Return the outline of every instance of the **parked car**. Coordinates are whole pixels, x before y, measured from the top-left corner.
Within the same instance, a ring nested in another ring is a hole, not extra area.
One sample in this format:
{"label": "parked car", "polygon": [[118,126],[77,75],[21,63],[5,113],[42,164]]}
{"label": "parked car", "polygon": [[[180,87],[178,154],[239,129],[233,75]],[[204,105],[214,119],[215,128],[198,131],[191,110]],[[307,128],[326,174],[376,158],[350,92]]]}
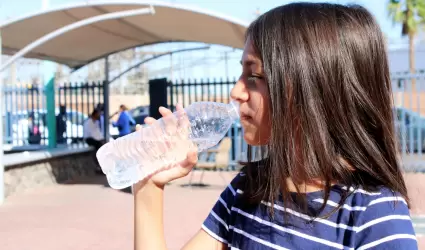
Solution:
{"label": "parked car", "polygon": [[396,120],[395,119],[396,128],[400,146],[402,150],[404,149],[409,152],[425,152],[425,117],[423,117],[418,113],[408,109],[400,107],[394,109]]}
{"label": "parked car", "polygon": [[149,106],[140,106],[133,108],[128,111],[131,117],[135,120],[136,124],[144,124],[144,120],[148,115],[149,117]]}

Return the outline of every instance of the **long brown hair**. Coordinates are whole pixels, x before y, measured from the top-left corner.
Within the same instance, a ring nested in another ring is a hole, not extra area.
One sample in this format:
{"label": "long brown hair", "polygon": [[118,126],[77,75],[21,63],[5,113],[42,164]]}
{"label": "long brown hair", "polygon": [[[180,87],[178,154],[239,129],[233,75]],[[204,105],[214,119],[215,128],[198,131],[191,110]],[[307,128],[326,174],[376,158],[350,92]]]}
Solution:
{"label": "long brown hair", "polygon": [[[362,186],[364,190],[372,191],[383,186],[401,194],[408,203],[408,197],[399,162],[392,109],[392,94],[386,50],[383,35],[375,19],[365,8],[355,5],[348,6],[325,3],[292,3],[273,9],[262,15],[249,26],[246,35],[252,42],[263,63],[265,78],[269,87],[272,125],[272,132],[264,162],[248,162],[242,171],[246,173],[244,188],[244,197],[257,204],[262,200],[273,202],[280,193],[285,200],[292,199],[285,180],[289,178],[296,184],[307,183],[314,178],[323,181],[325,201],[322,210],[328,199],[333,181],[348,186]],[[301,191],[297,190],[302,199]]]}

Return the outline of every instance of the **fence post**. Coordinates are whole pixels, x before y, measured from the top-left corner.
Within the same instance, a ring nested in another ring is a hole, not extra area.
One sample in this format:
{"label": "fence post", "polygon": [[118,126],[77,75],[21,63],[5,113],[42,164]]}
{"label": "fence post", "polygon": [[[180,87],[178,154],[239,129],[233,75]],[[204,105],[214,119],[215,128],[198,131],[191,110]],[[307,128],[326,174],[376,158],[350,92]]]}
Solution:
{"label": "fence post", "polygon": [[[3,159],[4,154],[3,150],[3,146],[2,147],[0,151],[0,204],[3,204],[5,197],[4,172],[4,168]],[[3,75],[1,70],[0,72],[0,141],[2,145],[3,145],[3,103],[4,98],[3,94],[3,84],[2,79],[3,81]],[[2,63],[2,44],[1,29],[0,32],[0,66]]]}
{"label": "fence post", "polygon": [[149,115],[154,118],[158,119],[162,117],[158,109],[162,106],[167,108],[168,107],[167,88],[168,82],[166,78],[162,78],[160,79],[154,79],[149,81],[149,96],[150,100]]}
{"label": "fence post", "polygon": [[108,55],[105,59],[105,63],[104,68],[105,79],[103,83],[103,98],[104,116],[103,120],[104,124],[103,123],[104,133],[104,137],[107,142],[108,142],[110,138],[109,123],[109,114],[110,116],[109,107],[109,59]]}
{"label": "fence post", "polygon": [[46,83],[45,88],[45,97],[46,99],[47,117],[48,139],[48,147],[51,148],[55,148],[57,144],[56,135],[57,134],[56,127],[56,115],[55,94],[55,78],[54,76],[50,78],[50,80]]}

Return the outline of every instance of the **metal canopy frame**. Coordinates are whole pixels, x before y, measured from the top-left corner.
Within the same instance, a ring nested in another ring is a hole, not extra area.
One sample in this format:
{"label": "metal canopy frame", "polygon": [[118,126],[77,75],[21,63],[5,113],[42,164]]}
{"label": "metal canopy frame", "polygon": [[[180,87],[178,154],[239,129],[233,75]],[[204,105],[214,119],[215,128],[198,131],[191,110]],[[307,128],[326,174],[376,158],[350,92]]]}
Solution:
{"label": "metal canopy frame", "polygon": [[[178,12],[182,11],[195,14],[197,16],[211,17],[214,20],[225,22],[219,24],[221,28],[229,28],[238,36],[231,39],[238,39],[233,41],[231,45],[226,45],[232,47],[242,49],[244,44],[244,33],[249,23],[220,13],[188,5],[152,0],[98,0],[100,1],[81,2],[59,6],[57,7],[35,12],[11,19],[0,23],[0,29],[10,27],[10,25],[23,24],[28,20],[32,18],[37,18],[50,15],[60,14],[60,12],[66,12],[85,7],[92,8],[96,10],[106,6],[117,6],[125,8],[132,7],[136,9],[139,4],[141,9],[150,6],[157,8],[162,8]],[[84,59],[81,63],[76,59],[74,63],[70,67],[75,70],[80,68],[94,61],[125,50],[137,47],[161,43],[178,42],[201,42],[209,44],[214,44],[223,45],[227,42],[217,42],[217,40],[210,42],[200,41],[196,39],[186,40],[164,36],[160,41],[147,41],[142,43],[116,49],[103,54],[99,54],[88,61]],[[31,54],[28,58],[37,58],[42,60],[53,61],[66,65],[66,61],[71,59],[56,57],[40,52],[36,54]],[[3,53],[10,54],[15,53],[19,48],[16,49],[3,44]],[[109,10],[111,14],[118,10]],[[97,15],[103,15],[100,11]],[[207,19],[209,22],[211,19]]]}
{"label": "metal canopy frame", "polygon": [[134,15],[156,14],[154,9],[152,5],[150,8],[145,8],[133,10],[116,12],[112,13],[105,14],[92,17],[79,21],[63,27],[48,34],[40,38],[23,48],[2,65],[0,67],[0,71],[2,71],[12,64],[13,62],[22,57],[32,50],[53,39],[63,34],[78,28],[92,24],[98,22],[125,17],[136,16]]}
{"label": "metal canopy frame", "polygon": [[210,46],[202,46],[204,47],[200,47],[181,49],[177,50],[159,54],[143,60],[131,66],[125,70],[118,74],[118,75],[108,82],[110,84],[118,79],[133,69],[138,67],[148,62],[159,58],[167,55],[171,55],[172,56],[173,54],[191,51],[202,50],[206,50],[210,48]]}
{"label": "metal canopy frame", "polygon": [[[247,27],[247,23],[241,21],[221,14],[197,8],[169,3],[155,1],[133,0],[119,1],[121,0],[113,0],[111,1],[102,1],[77,3],[49,9],[36,12],[16,18],[12,19],[0,24],[0,97],[3,93],[3,89],[2,75],[4,70],[15,61],[42,44],[70,31],[93,23],[130,16],[150,14],[156,14],[153,6],[175,8],[199,13],[197,14],[212,16],[232,23],[236,25]],[[148,5],[152,7],[123,11],[119,11],[91,17],[75,22],[53,31],[31,43],[12,56],[8,61],[3,64],[1,60],[2,50],[1,30],[6,26],[33,17],[46,15],[52,12],[87,6],[99,6],[108,4],[125,5]],[[4,179],[3,148],[0,152],[0,205],[5,201]],[[109,83],[109,68],[108,59],[109,55],[116,53],[121,51],[113,51],[103,56],[105,59],[105,82]],[[3,116],[1,113],[0,118],[0,140],[3,144]],[[107,100],[109,96],[108,90],[104,94],[105,101],[104,105],[105,113],[109,112]],[[146,60],[134,65],[121,74],[123,74],[135,67],[147,61],[165,55],[163,54]],[[0,110],[2,114],[3,107],[2,98],[0,98]],[[75,70],[88,64],[86,64],[73,68]],[[106,124],[105,131],[108,135],[108,127]],[[105,118],[105,122],[109,121]]]}
{"label": "metal canopy frame", "polygon": [[[2,47],[1,38],[1,28],[0,31],[0,97],[3,93],[3,89],[2,74],[5,69],[18,59],[22,57],[30,51],[46,42],[72,30],[94,23],[112,19],[137,15],[154,14],[155,12],[152,6],[149,8],[145,8],[127,11],[123,11],[105,14],[81,20],[54,31],[40,38],[23,48],[9,59],[5,64],[1,64]],[[4,202],[5,197],[4,182],[4,168],[3,159],[4,153],[2,146],[0,154],[0,205]],[[0,141],[3,143],[3,104],[2,102],[3,98],[0,98]],[[105,113],[109,112],[109,102],[107,101],[109,96],[109,91],[104,91],[104,111]],[[109,70],[108,55],[105,61],[105,84],[108,85],[109,75]],[[109,132],[108,119],[104,119],[105,138],[108,138]],[[47,117],[52,121],[54,121],[55,112],[51,114],[47,114],[54,117]],[[53,75],[49,82],[53,81],[54,77]]]}

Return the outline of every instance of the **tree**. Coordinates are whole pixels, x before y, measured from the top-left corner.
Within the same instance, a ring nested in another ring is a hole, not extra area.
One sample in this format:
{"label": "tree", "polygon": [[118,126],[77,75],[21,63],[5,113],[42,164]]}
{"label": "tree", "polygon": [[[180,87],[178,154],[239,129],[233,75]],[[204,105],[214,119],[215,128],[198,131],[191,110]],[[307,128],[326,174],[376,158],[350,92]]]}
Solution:
{"label": "tree", "polygon": [[388,6],[389,17],[390,16],[394,23],[402,24],[402,36],[408,36],[409,42],[409,65],[410,73],[415,74],[415,48],[414,41],[417,35],[419,30],[425,26],[425,0],[390,0]]}

